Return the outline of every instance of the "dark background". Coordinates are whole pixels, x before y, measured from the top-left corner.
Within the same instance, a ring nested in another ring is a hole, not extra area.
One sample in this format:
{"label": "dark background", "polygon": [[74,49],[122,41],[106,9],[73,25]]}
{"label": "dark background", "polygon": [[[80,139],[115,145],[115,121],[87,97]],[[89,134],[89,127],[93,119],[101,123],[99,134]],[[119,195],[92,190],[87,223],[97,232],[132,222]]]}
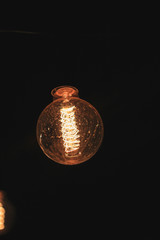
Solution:
{"label": "dark background", "polygon": [[[84,22],[65,21],[64,19],[59,22],[49,21],[40,18],[29,20],[4,21],[1,25],[0,34],[1,109],[1,140],[0,163],[0,189],[5,191],[16,212],[16,217],[14,225],[11,231],[1,239],[33,239],[38,238],[42,235],[47,239],[63,234],[69,237],[76,228],[75,238],[91,225],[92,233],[99,222],[103,230],[110,226],[116,219],[121,222],[126,209],[125,220],[130,216],[136,217],[136,224],[142,217],[149,216],[150,212],[147,199],[152,195],[156,168],[153,163],[155,159],[155,150],[158,145],[158,129],[153,130],[153,118],[157,113],[152,110],[152,101],[158,99],[158,85],[152,83],[152,79],[159,80],[159,54],[157,50],[158,40],[157,26],[150,24],[150,21],[124,21],[119,19],[103,20],[99,22],[95,20]],[[36,123],[40,113],[52,100],[51,90],[59,85],[70,85],[78,88],[80,97],[95,106],[103,119],[105,131],[103,143],[94,157],[86,162],[76,166],[66,166],[55,163],[45,156],[38,145],[36,139]],[[138,227],[142,226],[139,222]]]}

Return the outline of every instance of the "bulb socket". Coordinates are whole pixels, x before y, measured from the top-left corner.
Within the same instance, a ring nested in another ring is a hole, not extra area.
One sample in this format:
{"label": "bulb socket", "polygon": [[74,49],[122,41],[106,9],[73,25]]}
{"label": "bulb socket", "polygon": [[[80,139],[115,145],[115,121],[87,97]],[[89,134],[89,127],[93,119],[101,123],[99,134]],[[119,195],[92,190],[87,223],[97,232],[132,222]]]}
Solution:
{"label": "bulb socket", "polygon": [[51,94],[55,100],[56,97],[56,99],[59,98],[65,98],[74,97],[78,97],[78,92],[79,92],[77,88],[70,86],[62,86],[55,88],[51,91]]}

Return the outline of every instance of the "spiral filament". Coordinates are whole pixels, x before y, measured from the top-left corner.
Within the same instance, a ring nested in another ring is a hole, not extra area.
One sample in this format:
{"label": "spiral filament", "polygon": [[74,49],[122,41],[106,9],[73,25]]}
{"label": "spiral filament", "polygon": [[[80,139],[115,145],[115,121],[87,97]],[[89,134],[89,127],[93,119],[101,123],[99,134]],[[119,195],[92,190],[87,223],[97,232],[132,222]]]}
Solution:
{"label": "spiral filament", "polygon": [[4,225],[5,221],[5,209],[3,207],[2,203],[0,203],[0,230],[3,230],[5,227],[5,223]]}
{"label": "spiral filament", "polygon": [[61,114],[61,120],[60,118],[61,124],[62,129],[61,127],[62,136],[64,144],[66,154],[67,153],[72,152],[78,149],[79,149],[80,143],[79,137],[80,139],[79,131],[77,128],[75,119],[75,115],[74,110],[75,106],[73,106],[68,108],[63,108],[60,110]]}

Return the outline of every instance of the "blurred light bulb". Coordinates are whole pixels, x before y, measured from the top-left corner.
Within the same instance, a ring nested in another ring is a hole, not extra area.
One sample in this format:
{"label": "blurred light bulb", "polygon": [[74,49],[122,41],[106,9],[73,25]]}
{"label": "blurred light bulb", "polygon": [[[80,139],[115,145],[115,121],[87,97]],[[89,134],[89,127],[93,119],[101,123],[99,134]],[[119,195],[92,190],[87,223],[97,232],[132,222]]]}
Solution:
{"label": "blurred light bulb", "polygon": [[3,202],[4,196],[3,198],[4,195],[2,191],[0,191],[0,233],[3,232],[4,228],[5,230],[5,219],[6,221],[5,216],[5,211],[6,213],[4,206],[4,200]]}
{"label": "blurred light bulb", "polygon": [[13,205],[9,202],[4,191],[0,191],[0,235],[3,234],[7,233],[10,229],[12,227],[15,214]]}
{"label": "blurred light bulb", "polygon": [[42,112],[39,117],[37,124],[37,140],[40,146],[43,151],[48,157],[56,162],[69,165],[78,164],[87,160],[91,158],[97,151],[102,141],[104,132],[102,119],[96,109],[92,105],[78,97],[78,91],[75,87],[65,86],[54,88],[51,93],[53,97],[53,102],[48,105]]}
{"label": "blurred light bulb", "polygon": [[5,210],[1,202],[0,203],[0,230],[3,230],[5,227]]}

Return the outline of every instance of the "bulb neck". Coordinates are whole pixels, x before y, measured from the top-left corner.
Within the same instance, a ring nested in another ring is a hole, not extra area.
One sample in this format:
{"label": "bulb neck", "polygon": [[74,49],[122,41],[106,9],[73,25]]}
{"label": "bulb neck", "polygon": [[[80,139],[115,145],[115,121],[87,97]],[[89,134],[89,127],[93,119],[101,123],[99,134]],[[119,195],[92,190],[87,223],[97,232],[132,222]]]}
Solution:
{"label": "bulb neck", "polygon": [[78,97],[78,89],[74,87],[70,86],[62,86],[54,88],[51,92],[52,97],[53,95],[53,100],[60,98],[62,98],[66,99],[72,97]]}

